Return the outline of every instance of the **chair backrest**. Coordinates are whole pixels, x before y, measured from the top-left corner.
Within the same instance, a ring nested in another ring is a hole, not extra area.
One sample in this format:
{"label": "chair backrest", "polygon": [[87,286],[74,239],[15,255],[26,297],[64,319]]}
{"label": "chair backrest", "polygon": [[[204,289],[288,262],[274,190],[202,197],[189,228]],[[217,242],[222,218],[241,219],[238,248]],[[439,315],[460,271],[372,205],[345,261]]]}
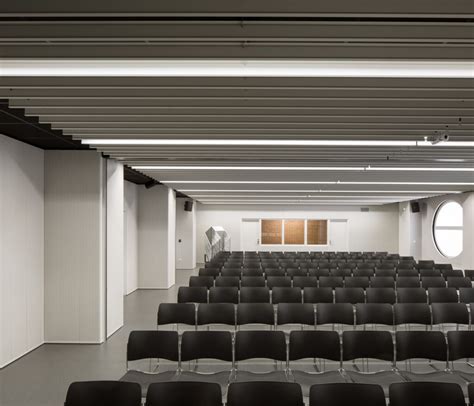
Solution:
{"label": "chair backrest", "polygon": [[392,305],[387,303],[369,303],[365,304],[355,304],[356,314],[356,324],[358,325],[369,324],[394,325],[394,321],[393,310]]}
{"label": "chair backrest", "polygon": [[267,279],[267,285],[271,290],[275,287],[291,287],[291,278],[286,276],[268,276]]}
{"label": "chair backrest", "polygon": [[366,297],[367,303],[383,303],[394,304],[396,300],[396,296],[394,288],[380,287],[371,287],[366,290]]}
{"label": "chair backrest", "polygon": [[431,313],[429,305],[425,303],[398,303],[394,305],[394,321],[395,325],[408,324],[412,324],[431,325]]}
{"label": "chair backrest", "polygon": [[65,406],[141,406],[141,388],[138,383],[115,381],[87,381],[85,382],[74,382],[69,386],[66,397]]}
{"label": "chair backrest", "polygon": [[333,292],[332,288],[328,287],[325,288],[305,287],[303,291],[303,299],[304,303],[333,303],[334,301]]}
{"label": "chair backrest", "polygon": [[447,279],[447,284],[448,288],[457,288],[455,289],[464,288],[471,288],[472,286],[472,282],[470,278],[462,277],[448,276]]}
{"label": "chair backrest", "polygon": [[209,303],[232,303],[237,304],[239,300],[239,289],[236,287],[212,287],[209,291]]}
{"label": "chair backrest", "polygon": [[270,303],[270,292],[269,288],[265,287],[242,287],[240,290],[240,303]]}
{"label": "chair backrest", "polygon": [[302,277],[303,276],[307,276],[307,271],[305,267],[305,269],[293,268],[287,268],[286,271],[286,275],[292,278],[293,278],[296,276]]}
{"label": "chair backrest", "polygon": [[284,277],[285,275],[285,271],[284,269],[270,268],[266,268],[265,271],[265,276],[267,279],[271,277]]}
{"label": "chair backrest", "polygon": [[330,272],[328,268],[319,268],[317,269],[309,269],[308,271],[308,275],[311,276],[319,278],[322,277],[328,277],[330,274]]}
{"label": "chair backrest", "polygon": [[289,287],[274,287],[272,290],[272,304],[287,303],[302,303],[302,293],[300,288],[296,287],[295,288]]}
{"label": "chair backrest", "polygon": [[444,288],[446,287],[446,283],[445,279],[441,276],[427,276],[425,277],[421,277],[421,285],[424,289],[433,288]]}
{"label": "chair backrest", "polygon": [[317,306],[317,325],[330,324],[337,324],[354,325],[354,313],[352,304],[348,303],[338,303],[334,304],[326,303],[318,303]]}
{"label": "chair backrest", "polygon": [[427,303],[427,297],[425,289],[421,288],[397,288],[397,303]]}
{"label": "chair backrest", "polygon": [[242,272],[242,276],[255,277],[260,276],[258,277],[263,277],[263,270],[259,268],[244,268]]}
{"label": "chair backrest", "polygon": [[398,278],[403,277],[415,277],[419,279],[419,271],[414,268],[403,268],[399,267],[397,271],[397,274]]}
{"label": "chair backrest", "polygon": [[153,383],[148,386],[147,396],[145,406],[161,406],[165,405],[172,406],[222,406],[222,396],[221,387],[218,383],[195,382],[186,382],[173,382]]}
{"label": "chair backrest", "polygon": [[318,281],[316,277],[306,276],[294,276],[293,279],[293,287],[305,288],[306,287],[317,287],[318,285]]}
{"label": "chair backrest", "polygon": [[239,268],[223,268],[221,272],[221,275],[227,277],[240,277],[242,273],[242,270]]}
{"label": "chair backrest", "polygon": [[279,303],[277,311],[277,325],[292,324],[315,325],[315,310],[313,304],[291,303]]}
{"label": "chair backrest", "polygon": [[397,288],[419,288],[420,286],[420,280],[418,276],[399,276],[397,279],[396,284]]}
{"label": "chair backrest", "polygon": [[237,276],[220,276],[216,278],[215,282],[215,286],[218,287],[235,287],[239,288],[240,286],[240,278]]}
{"label": "chair backrest", "polygon": [[234,304],[230,303],[210,303],[208,304],[199,304],[197,312],[197,325],[221,324],[235,326],[236,319],[235,318],[235,309]]}
{"label": "chair backrest", "polygon": [[330,272],[330,276],[337,277],[344,277],[342,278],[351,277],[352,275],[352,270],[347,268],[332,268]]}
{"label": "chair backrest", "polygon": [[208,291],[206,287],[179,287],[178,292],[178,303],[207,303]]}
{"label": "chair backrest", "polygon": [[466,303],[466,304],[470,303],[474,303],[474,288],[460,288],[459,291],[459,299],[461,303]]}
{"label": "chair backrest", "polygon": [[213,286],[214,286],[214,277],[212,276],[191,276],[189,280],[189,286],[192,287],[204,287],[209,288]]}
{"label": "chair backrest", "polygon": [[134,361],[144,359],[165,359],[173,361],[179,361],[179,339],[178,332],[174,331],[164,331],[150,330],[148,331],[132,331],[129,335],[127,346],[127,361]]}
{"label": "chair backrest", "polygon": [[365,303],[365,294],[363,288],[335,288],[335,303],[351,303],[353,304],[358,303]]}
{"label": "chair backrest", "polygon": [[310,389],[310,406],[318,406],[322,405],[339,406],[385,406],[385,396],[382,387],[378,385],[351,383],[331,383],[329,384],[323,384],[313,385]]}
{"label": "chair backrest", "polygon": [[469,402],[471,406],[473,406],[474,404],[474,383],[472,383],[468,385]]}
{"label": "chair backrest", "polygon": [[418,262],[418,266],[421,270],[422,269],[434,268],[435,264],[436,263],[432,260],[419,260]]}
{"label": "chair backrest", "polygon": [[279,382],[239,382],[237,383],[231,383],[228,390],[227,402],[226,406],[260,406],[264,405],[279,406],[304,406],[302,391],[301,386],[295,383]]}
{"label": "chair backrest", "polygon": [[396,272],[395,268],[389,267],[391,268],[377,268],[375,272],[375,276],[380,277],[392,277],[394,280],[396,276]]}
{"label": "chair backrest", "polygon": [[237,325],[254,324],[261,324],[273,326],[275,324],[274,313],[274,309],[272,304],[268,303],[240,303],[237,307]]}
{"label": "chair backrest", "polygon": [[161,303],[158,308],[157,323],[159,325],[173,324],[177,324],[196,325],[196,309],[194,304],[190,303]]}
{"label": "chair backrest", "polygon": [[270,359],[280,361],[286,361],[286,343],[284,331],[262,331],[237,331],[235,338],[235,361],[239,361],[260,358]]}
{"label": "chair backrest", "polygon": [[[374,276],[370,281],[370,286],[374,288],[395,288],[395,280],[393,277],[389,276]],[[347,287],[347,282],[346,285]]]}
{"label": "chair backrest", "polygon": [[420,267],[419,272],[419,273],[422,278],[425,277],[441,277],[441,271],[437,269],[429,268],[431,269],[421,269]]}
{"label": "chair backrest", "polygon": [[[469,325],[469,313],[467,307],[464,303],[433,303],[431,307],[432,307],[432,314],[433,324],[438,324],[449,323]],[[474,341],[473,344],[474,347]]]}
{"label": "chair backrest", "polygon": [[198,272],[198,275],[201,276],[209,276],[214,278],[218,276],[220,273],[220,268],[213,268],[207,267],[205,268],[200,268]]}
{"label": "chair backrest", "polygon": [[[463,277],[465,276],[462,270],[456,269],[458,270],[453,270],[452,268],[450,269],[441,269],[442,276],[447,280],[448,277]],[[469,277],[468,279],[470,279]]]}
{"label": "chair backrest", "polygon": [[353,276],[356,277],[368,277],[370,278],[374,276],[375,272],[376,271],[372,268],[358,268],[353,270]]}
{"label": "chair backrest", "polygon": [[341,351],[339,334],[335,331],[327,331],[321,330],[317,331],[313,330],[295,330],[290,332],[289,347],[289,361],[296,361],[304,359],[318,358],[341,362]]}
{"label": "chair backrest", "polygon": [[185,331],[182,336],[181,345],[181,361],[188,361],[202,359],[216,359],[218,360],[232,362],[232,334],[228,331]]}
{"label": "chair backrest", "polygon": [[454,383],[428,382],[406,382],[404,383],[395,383],[390,386],[389,390],[390,406],[418,406],[422,405],[437,406],[465,406],[464,394],[460,386]]}
{"label": "chair backrest", "polygon": [[343,278],[339,276],[322,276],[320,277],[319,278],[319,287],[331,287],[329,288],[343,287],[344,283]]}
{"label": "chair backrest", "polygon": [[474,358],[474,331],[470,330],[471,331],[448,331],[447,335],[448,343],[448,348],[449,360],[452,361],[463,359]]}
{"label": "chair backrest", "polygon": [[366,276],[352,276],[354,277],[349,277],[345,278],[345,285],[343,285],[347,288],[361,288],[365,289],[369,287],[370,283],[369,278]]}
{"label": "chair backrest", "polygon": [[396,334],[396,355],[397,361],[402,361],[416,358],[442,361],[447,361],[447,345],[443,333],[439,331],[398,331]]}
{"label": "chair backrest", "polygon": [[342,356],[344,361],[360,359],[361,358],[368,358],[394,362],[394,349],[392,335],[389,331],[366,331],[344,331],[342,335]]}
{"label": "chair backrest", "polygon": [[266,282],[264,277],[262,276],[243,276],[241,280],[241,287],[264,287],[266,286]]}
{"label": "chair backrest", "polygon": [[429,288],[428,293],[429,303],[458,303],[458,297],[457,292],[455,288]]}

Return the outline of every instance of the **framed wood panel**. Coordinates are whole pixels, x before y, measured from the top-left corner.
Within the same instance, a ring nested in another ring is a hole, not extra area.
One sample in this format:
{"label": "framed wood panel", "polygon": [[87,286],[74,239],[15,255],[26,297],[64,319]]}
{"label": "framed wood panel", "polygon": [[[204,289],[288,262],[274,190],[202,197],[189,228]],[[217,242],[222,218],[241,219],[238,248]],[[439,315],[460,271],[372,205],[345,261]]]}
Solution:
{"label": "framed wood panel", "polygon": [[284,244],[291,245],[304,245],[305,243],[304,230],[304,226],[305,220],[285,220],[284,227],[284,240],[285,240]]}
{"label": "framed wood panel", "polygon": [[267,220],[261,219],[261,245],[282,245],[282,220],[271,220],[267,219]]}
{"label": "framed wood panel", "polygon": [[307,245],[328,245],[328,220],[307,220]]}

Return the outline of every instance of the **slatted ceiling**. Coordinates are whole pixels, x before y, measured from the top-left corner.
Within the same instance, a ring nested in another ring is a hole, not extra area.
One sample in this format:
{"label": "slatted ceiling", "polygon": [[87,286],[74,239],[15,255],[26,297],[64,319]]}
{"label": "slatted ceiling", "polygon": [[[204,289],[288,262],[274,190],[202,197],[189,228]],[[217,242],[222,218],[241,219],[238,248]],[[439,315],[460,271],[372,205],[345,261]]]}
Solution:
{"label": "slatted ceiling", "polygon": [[[11,106],[24,108],[31,117],[75,140],[118,138],[294,139],[421,140],[447,128],[453,141],[472,141],[474,137],[474,83],[471,79],[366,78],[138,77],[1,77],[0,97],[8,98]],[[423,60],[474,59],[474,16],[471,1],[447,2],[440,0],[400,0],[390,4],[374,0],[317,2],[303,1],[289,14],[288,3],[282,0],[243,2],[142,2],[137,16],[137,5],[119,0],[103,2],[83,0],[80,12],[69,4],[51,2],[40,10],[34,2],[24,9],[21,2],[11,2],[0,7],[0,42],[3,56],[65,58],[193,58],[321,58]],[[204,202],[248,204],[253,199],[269,204],[292,199],[294,205],[305,204],[294,199],[329,202],[333,193],[341,204],[362,203],[382,204],[455,191],[473,190],[473,172],[403,172],[172,170],[140,170],[145,174]],[[474,148],[301,147],[215,146],[123,146],[97,145],[98,150],[129,165],[278,166],[340,166],[471,167],[474,163]],[[317,184],[316,181],[365,182],[424,182],[467,183],[463,185]],[[292,190],[308,190],[307,197],[297,196]],[[53,13],[48,19],[36,15],[37,11]],[[68,15],[68,22],[60,16]]]}

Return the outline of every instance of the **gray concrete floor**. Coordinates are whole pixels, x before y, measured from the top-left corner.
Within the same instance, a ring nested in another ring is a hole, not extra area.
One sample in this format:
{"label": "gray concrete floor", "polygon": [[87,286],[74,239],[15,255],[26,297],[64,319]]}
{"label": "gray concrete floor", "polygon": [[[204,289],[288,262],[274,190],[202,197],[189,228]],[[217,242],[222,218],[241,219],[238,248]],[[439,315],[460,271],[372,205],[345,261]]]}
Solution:
{"label": "gray concrete floor", "polygon": [[139,290],[125,297],[125,321],[124,326],[102,345],[65,345],[47,344],[42,346],[15,362],[0,371],[0,406],[60,406],[64,404],[67,388],[71,382],[85,380],[112,380],[119,379],[125,372],[125,364],[126,344],[130,331],[140,329],[153,329],[156,325],[156,316],[159,303],[164,302],[176,302],[178,286],[187,284],[192,271],[177,271],[176,285],[169,290]]}

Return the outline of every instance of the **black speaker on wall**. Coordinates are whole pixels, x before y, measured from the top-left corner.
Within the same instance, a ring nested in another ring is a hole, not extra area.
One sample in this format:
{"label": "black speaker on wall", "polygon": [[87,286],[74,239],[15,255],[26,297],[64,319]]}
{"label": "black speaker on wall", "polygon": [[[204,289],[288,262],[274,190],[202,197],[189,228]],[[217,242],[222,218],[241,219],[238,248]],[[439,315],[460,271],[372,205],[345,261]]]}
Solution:
{"label": "black speaker on wall", "polygon": [[187,211],[191,212],[193,208],[193,201],[186,201],[184,205],[184,210]]}
{"label": "black speaker on wall", "polygon": [[419,213],[420,211],[420,206],[419,202],[411,202],[411,209],[412,213]]}

